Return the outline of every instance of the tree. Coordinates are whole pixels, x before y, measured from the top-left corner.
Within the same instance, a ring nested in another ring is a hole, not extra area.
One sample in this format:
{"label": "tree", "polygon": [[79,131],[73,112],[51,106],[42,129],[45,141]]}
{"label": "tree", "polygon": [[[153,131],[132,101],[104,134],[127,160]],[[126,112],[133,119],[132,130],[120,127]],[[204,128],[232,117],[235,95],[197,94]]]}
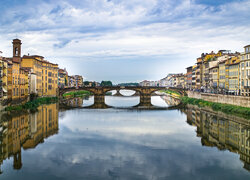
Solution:
{"label": "tree", "polygon": [[85,81],[83,82],[84,86],[88,86],[89,85],[89,81]]}
{"label": "tree", "polygon": [[110,81],[102,81],[101,84],[101,86],[112,86],[112,82]]}

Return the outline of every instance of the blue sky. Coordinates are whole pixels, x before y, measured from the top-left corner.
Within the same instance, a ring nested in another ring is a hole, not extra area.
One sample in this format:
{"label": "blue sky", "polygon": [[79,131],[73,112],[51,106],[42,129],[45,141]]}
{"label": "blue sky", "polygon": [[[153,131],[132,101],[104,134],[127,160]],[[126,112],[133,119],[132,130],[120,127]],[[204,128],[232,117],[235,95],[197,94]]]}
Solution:
{"label": "blue sky", "polygon": [[203,52],[217,51],[221,49],[228,49],[234,51],[243,51],[243,46],[250,44],[250,0],[144,0],[65,0],[0,0],[1,9],[0,20],[0,51],[3,51],[3,56],[11,56],[12,50],[11,43],[12,39],[17,37],[21,39],[23,43],[22,54],[36,54],[44,56],[50,61],[58,63],[62,69],[66,67],[70,74],[80,74],[89,80],[111,80],[115,82],[123,82],[140,81],[145,79],[156,80],[164,77],[169,73],[185,72],[186,67],[195,63],[196,58]]}

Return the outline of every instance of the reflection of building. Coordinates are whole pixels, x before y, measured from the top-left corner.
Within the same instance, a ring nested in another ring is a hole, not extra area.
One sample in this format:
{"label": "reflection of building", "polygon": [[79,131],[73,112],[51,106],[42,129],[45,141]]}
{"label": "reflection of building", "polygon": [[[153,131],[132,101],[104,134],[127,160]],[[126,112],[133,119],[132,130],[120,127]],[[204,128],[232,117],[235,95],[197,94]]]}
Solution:
{"label": "reflection of building", "polygon": [[82,107],[83,103],[83,99],[80,97],[76,98],[70,99],[67,101],[67,105],[71,107]]}
{"label": "reflection of building", "polygon": [[22,167],[21,152],[21,148],[25,149],[34,148],[40,143],[44,141],[44,139],[58,132],[58,104],[51,104],[49,105],[44,105],[39,107],[37,112],[33,113],[23,113],[20,115],[6,114],[2,115],[0,119],[2,120],[0,126],[0,174],[1,172],[1,165],[6,158],[13,157],[13,169],[19,169]]}
{"label": "reflection of building", "polygon": [[240,158],[244,163],[244,168],[250,171],[250,128],[247,124],[241,124],[245,121],[240,118],[239,119],[241,123],[237,122],[237,119],[234,117],[223,115],[217,114],[219,113],[210,112],[193,107],[190,107],[185,110],[187,117],[187,122],[191,125],[195,125],[197,128],[197,136],[201,137],[201,141],[202,145],[209,146],[215,146],[219,149],[222,150],[226,149],[233,152],[240,154]]}

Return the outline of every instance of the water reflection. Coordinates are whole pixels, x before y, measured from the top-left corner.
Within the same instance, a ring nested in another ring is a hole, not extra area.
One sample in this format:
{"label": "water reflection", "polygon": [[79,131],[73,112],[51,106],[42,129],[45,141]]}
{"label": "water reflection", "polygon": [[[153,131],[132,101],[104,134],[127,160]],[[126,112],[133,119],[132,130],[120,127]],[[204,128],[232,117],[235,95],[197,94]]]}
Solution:
{"label": "water reflection", "polygon": [[225,114],[218,112],[208,111],[205,109],[201,109],[194,106],[189,105],[187,109],[184,110],[187,116],[187,123],[197,127],[197,137],[201,137],[201,141],[202,145],[212,147],[216,147],[220,150],[228,150],[235,153],[240,154],[240,160],[244,162],[244,168],[250,171],[250,130],[249,121],[243,118],[238,117],[234,116],[229,116]]}
{"label": "water reflection", "polygon": [[5,114],[1,115],[0,122],[0,165],[0,169],[4,160],[8,158],[13,157],[13,169],[22,169],[22,148],[25,150],[36,148],[38,144],[43,142],[45,138],[55,134],[58,132],[58,104],[52,104],[50,105],[43,105],[38,108],[37,112],[33,113],[24,112],[20,114],[10,113]]}
{"label": "water reflection", "polygon": [[142,106],[140,106],[140,97],[138,96],[129,96],[131,97],[125,96],[121,97],[113,96],[105,96],[105,102],[100,103],[95,105],[93,96],[79,97],[72,98],[63,100],[60,104],[60,108],[63,109],[63,108],[67,109],[74,108],[79,108],[83,107],[95,109],[117,108],[130,108],[139,109],[137,108],[144,109],[161,109],[166,110],[166,107],[173,107],[180,105],[180,100],[172,98],[168,96],[162,96],[156,95],[158,96],[152,96],[151,98],[151,102]]}
{"label": "water reflection", "polygon": [[[124,109],[83,109],[77,108],[58,112],[58,104],[40,106],[38,112],[31,114],[25,113],[18,115],[9,114],[1,117],[1,134],[0,155],[3,172],[0,179],[102,179],[222,179],[246,179],[250,178],[249,167],[249,140],[250,134],[249,121],[242,118],[230,116],[221,113],[201,109],[191,106],[177,110],[128,111]],[[71,100],[70,105],[77,107],[88,103],[88,99],[75,98]],[[159,103],[164,100],[172,105],[176,103],[174,99],[165,99],[160,97],[155,101]],[[52,135],[58,132],[58,121],[60,121],[60,133],[52,138]],[[13,168],[21,170],[13,172]],[[123,103],[122,96],[119,103]],[[48,136],[46,143],[42,143]],[[12,157],[10,164],[8,158]]]}

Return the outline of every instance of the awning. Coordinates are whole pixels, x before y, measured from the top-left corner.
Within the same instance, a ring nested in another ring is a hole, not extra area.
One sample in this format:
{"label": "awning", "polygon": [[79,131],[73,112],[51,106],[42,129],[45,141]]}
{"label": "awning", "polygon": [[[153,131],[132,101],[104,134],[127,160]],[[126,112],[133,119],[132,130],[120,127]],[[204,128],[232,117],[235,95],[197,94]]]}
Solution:
{"label": "awning", "polygon": [[1,88],[3,89],[3,92],[7,93],[7,90],[5,88]]}

